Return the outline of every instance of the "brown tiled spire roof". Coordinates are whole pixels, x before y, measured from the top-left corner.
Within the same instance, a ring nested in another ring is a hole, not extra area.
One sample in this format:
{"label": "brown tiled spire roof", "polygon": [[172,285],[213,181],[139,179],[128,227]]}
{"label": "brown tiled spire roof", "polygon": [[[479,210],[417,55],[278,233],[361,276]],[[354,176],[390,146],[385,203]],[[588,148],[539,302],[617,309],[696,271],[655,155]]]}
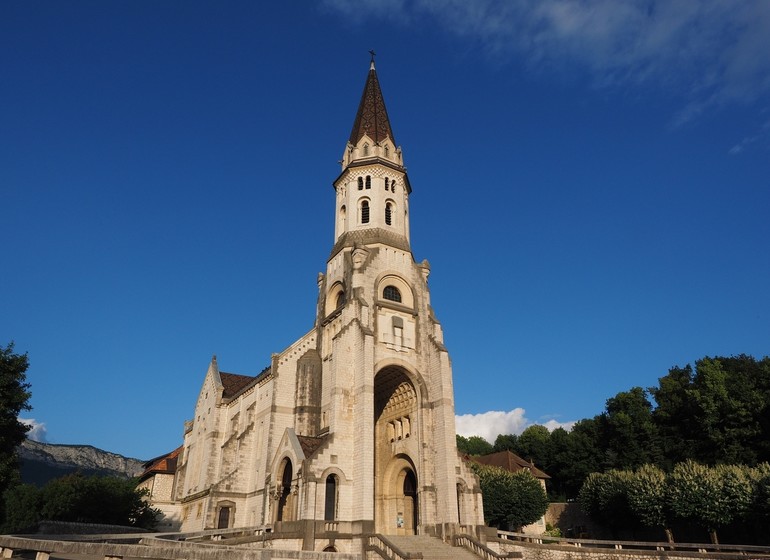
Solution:
{"label": "brown tiled spire roof", "polygon": [[389,136],[394,145],[395,140],[393,135],[376,72],[373,58],[351,133],[349,141],[354,146],[366,133],[375,143],[379,143]]}

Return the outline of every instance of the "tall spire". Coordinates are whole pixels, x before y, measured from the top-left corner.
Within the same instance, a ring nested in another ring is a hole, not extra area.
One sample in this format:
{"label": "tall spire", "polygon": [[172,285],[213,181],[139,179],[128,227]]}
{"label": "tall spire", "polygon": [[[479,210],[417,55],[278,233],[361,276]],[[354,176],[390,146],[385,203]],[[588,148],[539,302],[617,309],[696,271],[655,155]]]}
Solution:
{"label": "tall spire", "polygon": [[356,145],[361,138],[366,134],[377,144],[389,137],[394,145],[396,144],[389,121],[382,94],[375,69],[374,58],[374,51],[370,51],[371,57],[370,69],[353,126],[349,140],[351,144]]}

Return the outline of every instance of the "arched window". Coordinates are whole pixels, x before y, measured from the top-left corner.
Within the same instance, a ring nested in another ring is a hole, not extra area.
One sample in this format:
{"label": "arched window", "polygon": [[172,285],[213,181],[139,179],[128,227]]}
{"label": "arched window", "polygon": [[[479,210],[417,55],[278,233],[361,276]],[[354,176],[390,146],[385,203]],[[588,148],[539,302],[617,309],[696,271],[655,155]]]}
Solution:
{"label": "arched window", "polygon": [[340,308],[344,305],[346,300],[345,293],[344,291],[340,291],[337,296],[336,301],[336,308]]}
{"label": "arched window", "polygon": [[389,300],[396,302],[402,302],[402,298],[399,289],[392,285],[389,285],[384,288],[383,293],[383,298]]}
{"label": "arched window", "polygon": [[389,146],[386,144],[384,148],[385,157],[389,157]]}
{"label": "arched window", "polygon": [[363,190],[363,181],[362,177],[358,177],[358,190]]}
{"label": "arched window", "polygon": [[337,480],[335,475],[330,475],[326,478],[325,485],[325,509],[324,520],[328,521],[332,521],[336,519],[337,485]]}
{"label": "arched window", "polygon": [[363,154],[364,156],[368,156],[369,154],[369,147],[368,143],[365,143],[363,149]]}
{"label": "arched window", "polygon": [[385,190],[388,191],[389,189],[389,178],[386,177],[385,180]]}
{"label": "arched window", "polygon": [[369,222],[369,202],[365,200],[361,202],[361,223],[364,224],[368,224]]}
{"label": "arched window", "polygon": [[365,187],[366,189],[370,189],[371,187],[371,176],[367,175],[366,178]]}
{"label": "arched window", "polygon": [[385,213],[385,219],[386,225],[392,225],[392,206],[390,202],[388,202],[387,204],[386,202]]}

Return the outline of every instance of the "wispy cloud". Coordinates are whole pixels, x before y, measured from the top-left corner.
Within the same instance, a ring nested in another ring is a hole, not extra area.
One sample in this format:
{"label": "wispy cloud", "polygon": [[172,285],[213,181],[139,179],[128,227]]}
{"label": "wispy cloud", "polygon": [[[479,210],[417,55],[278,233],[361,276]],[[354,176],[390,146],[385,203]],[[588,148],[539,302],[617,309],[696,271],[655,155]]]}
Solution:
{"label": "wispy cloud", "polygon": [[503,0],[421,0],[406,2],[327,0],[326,5],[356,22],[372,17],[406,25],[425,24],[426,17],[449,33],[474,41],[487,52],[496,56],[522,58],[534,69],[558,69],[577,65],[587,70],[597,85],[603,87],[649,87],[658,89],[680,100],[681,109],[673,119],[674,126],[683,124],[710,108],[729,103],[749,103],[770,93],[770,48],[766,45],[770,31],[770,2],[736,2],[732,0],[627,0],[521,0],[514,2]]}
{"label": "wispy cloud", "polygon": [[47,431],[45,423],[32,419],[27,419],[19,417],[20,422],[31,427],[27,434],[28,439],[40,442],[47,442]]}
{"label": "wispy cloud", "polygon": [[499,434],[520,434],[529,426],[535,424],[542,424],[552,431],[560,426],[568,430],[573,426],[575,422],[559,422],[553,419],[543,422],[532,422],[527,419],[523,408],[516,408],[509,411],[492,411],[476,414],[456,415],[456,430],[458,434],[466,437],[475,436],[480,436],[492,444]]}
{"label": "wispy cloud", "polygon": [[758,143],[764,143],[767,148],[770,144],[770,119],[760,127],[756,133],[745,137],[739,142],[730,148],[728,152],[731,155],[738,155],[752,145]]}

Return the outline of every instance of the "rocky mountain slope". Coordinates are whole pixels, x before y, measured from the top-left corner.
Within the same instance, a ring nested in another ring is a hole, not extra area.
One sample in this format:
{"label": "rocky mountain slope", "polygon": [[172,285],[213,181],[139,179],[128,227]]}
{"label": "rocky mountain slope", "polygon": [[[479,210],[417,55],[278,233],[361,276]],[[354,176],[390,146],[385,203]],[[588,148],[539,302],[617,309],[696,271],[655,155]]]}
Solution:
{"label": "rocky mountain slope", "polygon": [[49,444],[27,440],[19,447],[19,454],[21,465],[21,476],[23,482],[41,485],[54,478],[75,472],[80,472],[87,475],[95,474],[128,478],[137,476],[143,472],[143,461],[131,458],[127,458],[120,455],[85,445],[69,445]]}

